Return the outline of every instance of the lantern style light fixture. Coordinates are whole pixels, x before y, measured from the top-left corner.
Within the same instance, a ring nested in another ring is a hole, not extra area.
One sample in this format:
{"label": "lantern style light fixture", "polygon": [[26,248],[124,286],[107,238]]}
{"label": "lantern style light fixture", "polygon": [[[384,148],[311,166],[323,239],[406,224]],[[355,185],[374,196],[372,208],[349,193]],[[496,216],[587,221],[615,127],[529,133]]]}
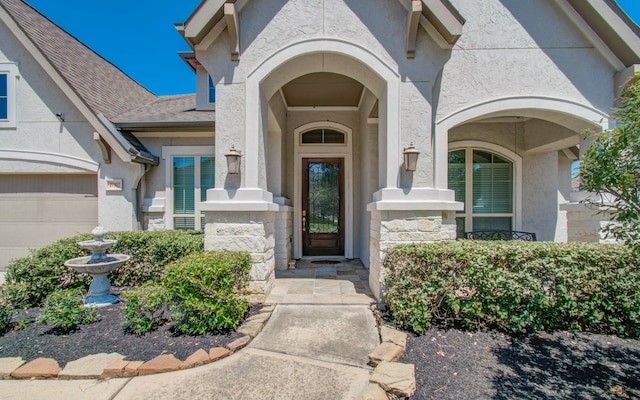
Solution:
{"label": "lantern style light fixture", "polygon": [[242,156],[240,150],[237,150],[233,145],[229,151],[225,156],[227,160],[228,172],[230,174],[238,174],[240,171],[240,161]]}
{"label": "lantern style light fixture", "polygon": [[405,148],[403,153],[404,155],[404,162],[406,171],[415,171],[417,164],[418,156],[420,153],[415,147],[413,143],[411,142],[409,147]]}

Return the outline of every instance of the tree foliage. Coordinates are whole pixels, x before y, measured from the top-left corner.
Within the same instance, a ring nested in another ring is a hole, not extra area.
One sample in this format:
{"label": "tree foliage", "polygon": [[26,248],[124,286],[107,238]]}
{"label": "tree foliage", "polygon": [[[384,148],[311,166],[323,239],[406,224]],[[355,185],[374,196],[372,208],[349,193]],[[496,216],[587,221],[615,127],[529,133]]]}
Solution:
{"label": "tree foliage", "polygon": [[620,99],[621,107],[615,110],[614,116],[617,121],[617,127],[606,131],[596,136],[594,141],[584,154],[580,167],[580,176],[583,190],[594,192],[597,197],[588,199],[588,203],[599,207],[609,213],[615,223],[605,229],[617,239],[622,241],[628,245],[636,252],[640,252],[640,94],[640,77],[636,76],[629,84]]}

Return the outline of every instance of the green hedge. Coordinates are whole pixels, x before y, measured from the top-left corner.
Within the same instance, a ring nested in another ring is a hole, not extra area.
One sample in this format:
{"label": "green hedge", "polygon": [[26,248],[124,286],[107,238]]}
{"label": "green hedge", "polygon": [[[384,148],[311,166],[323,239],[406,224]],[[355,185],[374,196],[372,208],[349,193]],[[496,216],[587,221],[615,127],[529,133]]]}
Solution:
{"label": "green hedge", "polygon": [[387,304],[395,322],[421,334],[431,325],[452,326],[475,330],[491,329],[509,332],[527,332],[543,330],[559,330],[586,331],[636,337],[640,335],[640,259],[623,246],[579,243],[566,244],[542,242],[460,241],[446,243],[405,245],[390,249],[383,262],[387,272],[385,279]]}
{"label": "green hedge", "polygon": [[176,331],[187,334],[203,335],[209,332],[237,328],[248,309],[248,302],[242,298],[241,293],[248,284],[251,265],[251,256],[245,252],[205,252],[185,257],[168,266],[161,284],[169,291],[172,319],[175,323]]}
{"label": "green hedge", "polygon": [[[9,264],[6,279],[7,290],[14,304],[24,307],[40,305],[48,295],[55,291],[67,288],[88,288],[90,277],[80,274],[69,268],[64,266],[64,262],[69,259],[89,255],[88,251],[77,246],[79,241],[92,239],[92,235],[84,234],[73,237],[62,239],[51,244]],[[203,234],[199,232],[171,231],[137,231],[133,232],[111,232],[105,238],[118,240],[117,244],[110,249],[109,253],[122,253],[131,255],[131,259],[125,265],[110,274],[111,283],[116,286],[139,286],[150,280],[159,280],[164,267],[169,263],[188,254],[203,251]]]}
{"label": "green hedge", "polygon": [[0,334],[6,330],[9,326],[11,317],[15,313],[15,309],[8,295],[5,291],[0,288]]}
{"label": "green hedge", "polygon": [[124,302],[124,313],[121,325],[129,332],[139,335],[149,332],[156,327],[165,323],[168,319],[167,305],[169,301],[169,293],[167,289],[157,284],[151,284],[135,289],[122,292],[120,297]]}

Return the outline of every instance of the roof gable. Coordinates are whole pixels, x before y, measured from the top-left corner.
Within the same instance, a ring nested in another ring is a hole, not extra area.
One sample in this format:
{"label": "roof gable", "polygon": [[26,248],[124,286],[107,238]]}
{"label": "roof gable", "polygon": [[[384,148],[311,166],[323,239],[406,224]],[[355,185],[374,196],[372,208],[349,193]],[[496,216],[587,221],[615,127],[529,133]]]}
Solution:
{"label": "roof gable", "polygon": [[[226,28],[229,32],[232,40],[231,58],[235,61],[239,55],[239,23],[237,15],[250,0],[203,0],[185,23],[176,25],[176,27],[190,45],[197,50],[206,50]],[[451,48],[460,37],[465,20],[450,2],[449,0],[398,0],[408,12],[407,21],[407,56],[413,58],[417,30],[420,25],[436,42],[441,48]]]}
{"label": "roof gable", "polygon": [[154,100],[156,96],[123,72],[48,19],[22,0],[0,0],[0,4],[51,64],[95,114],[102,114],[111,119],[117,115]]}

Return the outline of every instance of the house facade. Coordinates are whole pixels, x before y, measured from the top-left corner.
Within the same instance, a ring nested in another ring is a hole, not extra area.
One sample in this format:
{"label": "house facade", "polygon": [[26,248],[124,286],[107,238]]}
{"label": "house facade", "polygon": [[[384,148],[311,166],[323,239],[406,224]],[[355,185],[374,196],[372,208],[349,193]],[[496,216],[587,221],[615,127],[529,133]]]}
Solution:
{"label": "house facade", "polygon": [[[205,0],[177,30],[194,50],[180,55],[195,70],[196,95],[155,97],[19,0],[0,0],[3,36],[13,38],[0,49],[0,65],[15,89],[15,124],[1,128],[0,179],[8,182],[1,198],[34,198],[43,182],[82,176],[94,183],[92,221],[113,230],[144,229],[204,229],[207,250],[248,250],[253,256],[252,282],[255,293],[268,294],[277,269],[286,269],[291,260],[309,256],[359,258],[369,269],[370,288],[380,298],[384,273],[381,264],[385,249],[400,243],[453,240],[465,232],[477,230],[516,230],[536,233],[539,241],[600,240],[601,218],[579,204],[571,189],[571,166],[589,144],[583,133],[612,127],[608,117],[626,81],[633,76],[640,61],[640,30],[612,0],[491,0]],[[86,90],[87,72],[110,77]],[[9,182],[36,175],[32,190]],[[69,45],[88,58],[64,57]],[[405,153],[418,153],[416,167],[405,162]],[[69,64],[88,65],[93,68],[71,68]],[[239,154],[239,170],[232,165]]]}

